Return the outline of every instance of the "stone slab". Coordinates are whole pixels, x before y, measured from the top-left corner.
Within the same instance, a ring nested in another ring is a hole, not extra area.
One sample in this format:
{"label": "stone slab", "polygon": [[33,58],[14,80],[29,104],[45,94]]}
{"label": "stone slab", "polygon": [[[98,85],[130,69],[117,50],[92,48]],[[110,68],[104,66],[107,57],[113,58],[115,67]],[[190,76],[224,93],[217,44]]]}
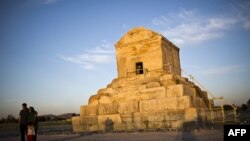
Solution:
{"label": "stone slab", "polygon": [[116,103],[110,103],[108,104],[99,104],[98,107],[98,113],[99,115],[114,114],[118,113],[118,104]]}
{"label": "stone slab", "polygon": [[110,114],[106,115],[98,115],[98,124],[104,124],[107,119],[108,118],[112,120],[114,124],[118,123],[122,123],[122,122],[120,114]]}
{"label": "stone slab", "polygon": [[98,105],[90,105],[86,106],[86,116],[88,116],[97,115]]}
{"label": "stone slab", "polygon": [[137,101],[130,101],[128,102],[122,102],[118,103],[118,111],[120,114],[124,114],[129,113],[138,112],[139,110],[139,102]]}

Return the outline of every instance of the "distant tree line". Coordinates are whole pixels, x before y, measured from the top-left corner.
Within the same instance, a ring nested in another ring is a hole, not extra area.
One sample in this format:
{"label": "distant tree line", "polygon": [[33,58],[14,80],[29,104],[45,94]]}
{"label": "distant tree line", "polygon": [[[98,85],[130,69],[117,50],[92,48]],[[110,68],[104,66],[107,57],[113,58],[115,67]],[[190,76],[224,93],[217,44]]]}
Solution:
{"label": "distant tree line", "polygon": [[249,98],[246,104],[243,104],[241,105],[241,109],[244,110],[250,109],[250,100]]}
{"label": "distant tree line", "polygon": [[[238,110],[243,110],[244,111],[248,109],[250,109],[250,99],[249,99],[246,104],[241,104],[243,105],[239,106],[238,107]],[[230,105],[223,105],[224,110],[233,110],[233,107]],[[233,106],[236,106],[237,107],[236,105]]]}
{"label": "distant tree line", "polygon": [[54,116],[56,117],[44,116],[39,116],[38,119],[38,121],[42,122],[49,121],[54,121],[65,120],[65,119],[58,117]]}
{"label": "distant tree line", "polygon": [[6,118],[2,118],[0,121],[0,123],[18,123],[18,119],[16,119],[13,115],[9,114]]}

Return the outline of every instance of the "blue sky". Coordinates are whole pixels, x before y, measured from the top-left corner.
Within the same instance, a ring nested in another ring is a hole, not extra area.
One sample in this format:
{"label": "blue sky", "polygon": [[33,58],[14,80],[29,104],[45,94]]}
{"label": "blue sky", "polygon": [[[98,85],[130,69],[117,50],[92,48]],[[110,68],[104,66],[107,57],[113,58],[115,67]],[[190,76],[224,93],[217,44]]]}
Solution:
{"label": "blue sky", "polygon": [[250,70],[250,2],[241,0],[209,1],[192,0],[188,1],[148,0],[127,1],[111,0],[100,1],[92,0],[3,0],[0,3],[0,82],[0,115],[5,116],[9,114],[18,115],[22,103],[26,102],[29,106],[34,106],[40,114],[60,114],[70,112],[79,113],[79,106],[87,103],[89,97],[108,84],[117,76],[114,44],[129,30],[135,27],[142,26],[160,33],[177,45],[180,49],[181,67],[187,72],[193,75],[203,85],[216,96],[223,96],[236,104],[246,103],[250,96],[250,78],[249,74]]}

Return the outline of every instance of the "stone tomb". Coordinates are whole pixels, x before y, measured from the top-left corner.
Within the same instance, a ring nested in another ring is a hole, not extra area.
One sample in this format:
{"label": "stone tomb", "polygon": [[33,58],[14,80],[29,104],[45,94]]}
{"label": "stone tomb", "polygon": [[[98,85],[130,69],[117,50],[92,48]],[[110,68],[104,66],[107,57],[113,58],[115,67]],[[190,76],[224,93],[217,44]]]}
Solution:
{"label": "stone tomb", "polygon": [[72,118],[73,130],[77,132],[90,131],[96,131],[105,130],[104,122],[108,118],[114,122],[114,131],[125,130],[153,129],[164,128],[182,128],[184,124],[190,122],[194,123],[205,122],[208,114],[208,98],[207,93],[191,82],[181,76],[181,69],[179,55],[179,48],[177,47],[163,36],[153,31],[140,27],[131,30],[120,39],[116,44],[116,53],[118,76],[105,88],[100,89],[97,93],[89,98],[89,103],[80,107],[80,116],[74,117]]}

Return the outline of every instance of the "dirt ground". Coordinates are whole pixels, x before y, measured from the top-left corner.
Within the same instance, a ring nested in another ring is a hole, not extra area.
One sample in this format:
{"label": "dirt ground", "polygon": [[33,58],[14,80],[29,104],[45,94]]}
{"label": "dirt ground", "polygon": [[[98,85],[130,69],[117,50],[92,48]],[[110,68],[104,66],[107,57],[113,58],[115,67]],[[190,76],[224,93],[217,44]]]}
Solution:
{"label": "dirt ground", "polygon": [[[67,135],[38,135],[38,141],[223,141],[223,131],[219,130],[199,130],[201,131],[191,132],[182,132],[178,131],[166,132],[151,132],[143,133],[139,132],[125,133],[113,133],[97,134],[99,133],[88,135],[75,134]],[[15,141],[20,140],[19,136],[15,137],[0,138],[1,141]]]}

